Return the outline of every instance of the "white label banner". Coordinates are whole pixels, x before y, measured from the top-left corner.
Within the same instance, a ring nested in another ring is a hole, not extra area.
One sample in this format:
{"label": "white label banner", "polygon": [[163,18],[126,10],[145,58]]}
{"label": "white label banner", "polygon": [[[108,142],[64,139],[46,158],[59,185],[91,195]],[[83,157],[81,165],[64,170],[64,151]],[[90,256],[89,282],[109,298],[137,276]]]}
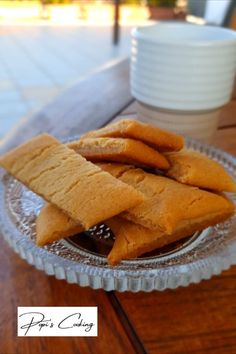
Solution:
{"label": "white label banner", "polygon": [[97,324],[97,307],[18,307],[17,316],[17,336],[30,336],[34,337],[43,336],[58,336],[62,337],[67,336],[87,336],[92,337],[97,336],[98,327]]}

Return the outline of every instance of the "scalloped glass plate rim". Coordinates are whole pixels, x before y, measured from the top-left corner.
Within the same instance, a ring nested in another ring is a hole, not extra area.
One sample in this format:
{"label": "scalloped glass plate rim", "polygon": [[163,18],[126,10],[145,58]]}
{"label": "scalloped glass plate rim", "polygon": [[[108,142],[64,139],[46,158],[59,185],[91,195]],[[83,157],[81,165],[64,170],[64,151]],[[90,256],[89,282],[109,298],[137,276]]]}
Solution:
{"label": "scalloped glass plate rim", "polygon": [[[4,238],[17,253],[30,264],[34,265],[38,269],[43,270],[49,275],[54,275],[59,279],[65,279],[70,283],[76,283],[82,286],[89,286],[95,289],[100,288],[107,290],[130,291],[142,291],[163,290],[169,288],[175,288],[179,286],[186,286],[192,283],[196,283],[204,279],[208,279],[213,275],[218,274],[232,265],[236,263],[236,239],[233,243],[225,245],[224,252],[220,250],[213,255],[208,256],[180,265],[171,265],[164,268],[160,268],[130,269],[126,269],[129,265],[137,263],[149,263],[148,259],[124,261],[122,265],[125,269],[118,267],[109,267],[101,261],[96,265],[81,263],[63,258],[46,250],[46,249],[37,247],[34,243],[26,237],[22,237],[21,231],[17,230],[9,215],[5,212],[5,219],[0,213],[0,225]],[[195,141],[191,138],[187,138],[187,144],[193,148],[206,153],[212,152],[233,165],[236,175],[236,158],[229,154],[215,147]],[[2,180],[5,173],[2,169],[0,172],[0,184],[3,184]],[[188,252],[188,247],[193,247],[192,242],[183,250]],[[74,140],[79,137],[69,137],[66,141]],[[158,265],[158,258],[156,260],[156,265]],[[1,192],[4,193],[4,187]],[[153,264],[153,258],[150,262]]]}

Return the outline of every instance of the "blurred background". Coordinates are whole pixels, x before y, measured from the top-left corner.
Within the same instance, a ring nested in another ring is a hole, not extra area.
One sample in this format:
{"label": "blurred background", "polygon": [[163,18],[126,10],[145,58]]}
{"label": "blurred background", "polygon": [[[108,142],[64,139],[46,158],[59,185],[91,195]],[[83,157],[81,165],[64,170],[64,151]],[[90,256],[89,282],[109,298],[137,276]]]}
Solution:
{"label": "blurred background", "polygon": [[139,25],[147,25],[154,21],[162,20],[188,21],[201,25],[205,23],[220,26],[228,27],[236,29],[236,0],[108,0],[44,0],[38,1],[0,0],[0,140],[21,120],[37,111],[62,91],[97,70],[113,61],[129,56],[130,50],[130,32],[132,27]]}

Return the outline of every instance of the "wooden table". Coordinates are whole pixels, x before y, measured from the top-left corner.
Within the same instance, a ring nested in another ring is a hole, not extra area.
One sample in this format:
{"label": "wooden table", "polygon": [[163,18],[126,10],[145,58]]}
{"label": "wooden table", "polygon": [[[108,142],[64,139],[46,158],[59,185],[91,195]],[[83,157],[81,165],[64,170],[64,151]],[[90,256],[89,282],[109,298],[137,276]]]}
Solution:
{"label": "wooden table", "polygon": [[[235,266],[210,280],[172,291],[145,293],[127,293],[107,292],[71,285],[48,276],[29,265],[15,254],[0,237],[0,301],[1,305],[0,328],[0,353],[5,354],[71,353],[118,354],[146,353],[161,354],[205,353],[220,354],[236,353],[236,270]],[[122,61],[100,71],[86,80],[80,82],[32,118],[22,123],[8,138],[5,150],[30,137],[44,131],[51,133],[58,137],[81,133],[89,129],[104,125],[119,115],[131,117],[135,115],[135,104],[129,92],[128,61]],[[99,306],[99,336],[95,338],[64,337],[56,338],[45,337],[16,338],[16,311],[18,306]],[[220,126],[215,139],[214,144],[236,155],[236,102],[231,102],[222,112]]]}

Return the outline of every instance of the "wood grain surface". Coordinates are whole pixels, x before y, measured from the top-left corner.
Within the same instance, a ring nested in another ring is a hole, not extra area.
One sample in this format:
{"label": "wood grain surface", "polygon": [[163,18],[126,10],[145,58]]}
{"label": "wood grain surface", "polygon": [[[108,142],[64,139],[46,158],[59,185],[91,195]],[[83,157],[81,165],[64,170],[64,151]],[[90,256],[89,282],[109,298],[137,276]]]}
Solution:
{"label": "wood grain surface", "polygon": [[[1,237],[0,242],[0,354],[78,354],[130,354],[134,353],[143,354],[147,353],[154,354],[236,354],[236,267],[232,267],[220,275],[203,282],[171,291],[144,293],[121,293],[113,292],[107,293],[102,290],[93,290],[89,288],[82,288],[48,276],[29,265],[15,254]],[[33,117],[27,120],[11,134],[4,146],[5,150],[43,131],[47,131],[59,137],[83,132],[103,125],[117,117],[135,116],[136,105],[129,93],[128,61],[123,61],[103,70],[72,88]],[[77,306],[98,306],[99,316],[99,334],[97,338],[52,338],[48,337],[16,338],[16,314],[17,306]],[[236,111],[231,106],[224,108],[226,113],[221,115],[220,126],[213,143],[236,156]]]}
{"label": "wood grain surface", "polygon": [[230,271],[225,272],[220,276],[214,277],[208,281],[204,281],[196,285],[191,285],[186,288],[182,288],[157,293],[153,292],[148,294],[139,293],[135,294],[130,293],[120,294],[116,295],[135,329],[139,338],[142,338],[144,347],[147,353],[170,354],[180,354],[184,353],[188,354],[209,353],[219,354],[236,353],[236,267],[232,267]]}
{"label": "wood grain surface", "polygon": [[[0,299],[1,307],[0,330],[1,337],[0,346],[0,354],[10,354],[17,353],[24,354],[63,353],[67,354],[72,353],[109,353],[111,347],[116,348],[116,353],[135,353],[135,350],[120,320],[103,290],[93,290],[89,288],[81,288],[73,284],[69,284],[62,280],[58,280],[53,277],[46,276],[43,272],[37,270],[18,257],[1,238],[0,243]],[[98,337],[90,338],[83,337],[79,338],[70,337],[66,338],[60,337],[53,338],[49,337],[42,337],[28,338],[16,337],[16,316],[17,306],[98,306],[99,316],[99,324],[98,322],[99,333]]]}

